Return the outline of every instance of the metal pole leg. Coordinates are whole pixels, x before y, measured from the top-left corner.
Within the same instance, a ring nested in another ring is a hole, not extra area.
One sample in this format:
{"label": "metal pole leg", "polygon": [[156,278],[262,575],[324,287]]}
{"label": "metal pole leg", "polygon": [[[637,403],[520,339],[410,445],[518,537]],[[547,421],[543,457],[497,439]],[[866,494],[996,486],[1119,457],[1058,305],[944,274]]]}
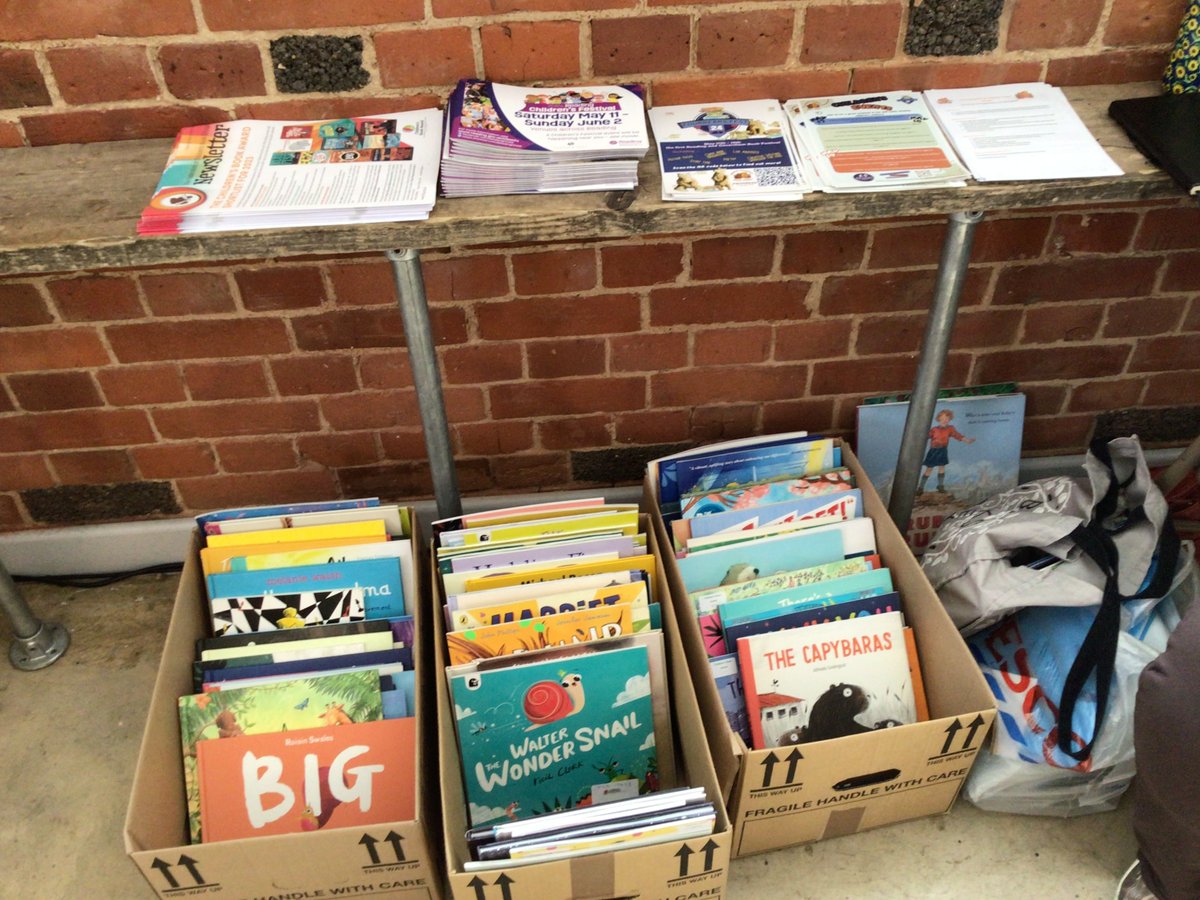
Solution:
{"label": "metal pole leg", "polygon": [[951,213],[941,255],[935,292],[924,335],[915,383],[912,392],[889,502],[889,514],[902,533],[906,533],[913,506],[919,474],[960,297],[968,266],[975,228],[984,216],[981,211]]}
{"label": "metal pole leg", "polygon": [[69,644],[69,633],[60,625],[42,622],[35,617],[18,591],[14,582],[4,566],[0,563],[0,607],[10,620],[15,637],[10,647],[10,662],[15,668],[27,671],[37,670],[49,666],[62,656]]}
{"label": "metal pole leg", "polygon": [[440,375],[430,324],[423,278],[418,250],[388,250],[386,254],[393,268],[411,368],[415,383],[439,517],[448,518],[461,515],[462,508],[450,440]]}

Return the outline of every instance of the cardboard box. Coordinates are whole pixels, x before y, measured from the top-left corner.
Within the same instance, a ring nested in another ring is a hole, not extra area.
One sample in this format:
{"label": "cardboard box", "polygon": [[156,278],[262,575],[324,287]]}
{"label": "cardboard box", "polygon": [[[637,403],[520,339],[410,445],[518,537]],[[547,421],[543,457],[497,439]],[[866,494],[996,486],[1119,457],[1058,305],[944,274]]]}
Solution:
{"label": "cardboard box", "polygon": [[[733,857],[840,836],[892,823],[947,812],[953,804],[996,715],[995,704],[978,667],[877,494],[848,447],[842,446],[843,464],[851,468],[864,494],[865,514],[873,519],[878,549],[901,595],[906,622],[914,631],[930,713],[930,721],[784,749],[752,750],[729,728],[709,668],[697,620],[686,595],[674,557],[668,553],[665,570],[712,755],[733,830]],[[657,472],[651,466],[644,485],[646,506],[654,511],[654,526],[661,546],[672,546],[657,507]]]}
{"label": "cardboard box", "polygon": [[[441,848],[436,840],[437,798],[427,787],[434,782],[432,767],[437,761],[426,660],[416,660],[418,742],[415,768],[416,820],[308,833],[199,844],[188,844],[177,697],[192,693],[192,666],[195,639],[208,635],[204,585],[197,555],[199,539],[194,535],[192,548],[183,570],[138,759],[124,833],[126,851],[159,897],[293,898],[368,893],[402,897],[441,898]],[[424,557],[414,540],[414,583],[425,584]],[[424,628],[418,603],[417,634]]]}
{"label": "cardboard box", "polygon": [[[437,694],[444,837],[450,895],[461,900],[562,900],[573,898],[643,897],[676,900],[699,898],[716,900],[726,895],[731,836],[711,758],[706,744],[695,693],[683,659],[683,649],[660,567],[654,590],[661,602],[678,758],[677,767],[682,785],[703,786],[717,808],[716,828],[711,836],[577,857],[572,859],[470,872],[464,871],[462,863],[469,858],[464,835],[467,828],[466,805],[451,698],[443,672],[445,665],[444,620],[436,614]],[[433,585],[438,612],[445,602],[439,583]],[[648,546],[656,547],[655,534],[648,532]],[[649,530],[648,518],[642,515],[643,530]]]}

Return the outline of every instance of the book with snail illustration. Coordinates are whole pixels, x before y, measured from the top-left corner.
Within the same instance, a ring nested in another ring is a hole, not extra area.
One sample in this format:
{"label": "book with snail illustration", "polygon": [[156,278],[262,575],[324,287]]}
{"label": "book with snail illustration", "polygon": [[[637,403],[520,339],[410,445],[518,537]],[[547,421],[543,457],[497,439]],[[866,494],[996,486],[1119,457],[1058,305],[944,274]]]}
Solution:
{"label": "book with snail illustration", "polygon": [[453,704],[471,825],[475,827],[623,799],[674,786],[673,742],[670,733],[661,632],[653,632],[633,637],[478,661],[446,669]]}

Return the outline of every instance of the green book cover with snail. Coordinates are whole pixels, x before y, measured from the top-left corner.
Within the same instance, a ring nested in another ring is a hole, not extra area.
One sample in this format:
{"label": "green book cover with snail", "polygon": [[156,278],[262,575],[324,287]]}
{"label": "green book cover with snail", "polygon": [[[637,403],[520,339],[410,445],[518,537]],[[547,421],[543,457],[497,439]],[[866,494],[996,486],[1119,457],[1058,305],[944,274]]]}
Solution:
{"label": "green book cover with snail", "polygon": [[651,662],[647,646],[638,644],[602,651],[534,657],[502,668],[456,667],[447,671],[453,699],[471,826],[483,826],[643,794],[662,787],[651,690]]}

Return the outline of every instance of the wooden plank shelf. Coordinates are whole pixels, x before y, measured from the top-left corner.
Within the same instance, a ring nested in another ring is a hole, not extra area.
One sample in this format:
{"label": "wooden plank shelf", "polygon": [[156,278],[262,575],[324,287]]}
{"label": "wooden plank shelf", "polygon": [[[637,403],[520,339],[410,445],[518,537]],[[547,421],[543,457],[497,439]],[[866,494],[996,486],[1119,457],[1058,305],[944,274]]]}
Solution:
{"label": "wooden plank shelf", "polygon": [[1182,196],[1181,189],[1133,148],[1125,134],[1106,114],[1111,99],[1157,93],[1156,84],[1072,88],[1066,92],[1089,128],[1126,174],[1117,178],[972,184],[965,188],[835,195],[816,193],[789,203],[718,202],[700,203],[662,202],[655,154],[642,161],[639,187],[631,198],[599,193],[439,199],[428,221],[142,237],[136,234],[136,220],[157,184],[172,142],[165,139],[14,149],[0,152],[0,275],[157,266],[196,262],[365,253],[399,248],[424,249],[498,243],[625,238],[630,236],[795,227],[814,224],[944,214],[968,210],[1005,210],[1174,198]]}

